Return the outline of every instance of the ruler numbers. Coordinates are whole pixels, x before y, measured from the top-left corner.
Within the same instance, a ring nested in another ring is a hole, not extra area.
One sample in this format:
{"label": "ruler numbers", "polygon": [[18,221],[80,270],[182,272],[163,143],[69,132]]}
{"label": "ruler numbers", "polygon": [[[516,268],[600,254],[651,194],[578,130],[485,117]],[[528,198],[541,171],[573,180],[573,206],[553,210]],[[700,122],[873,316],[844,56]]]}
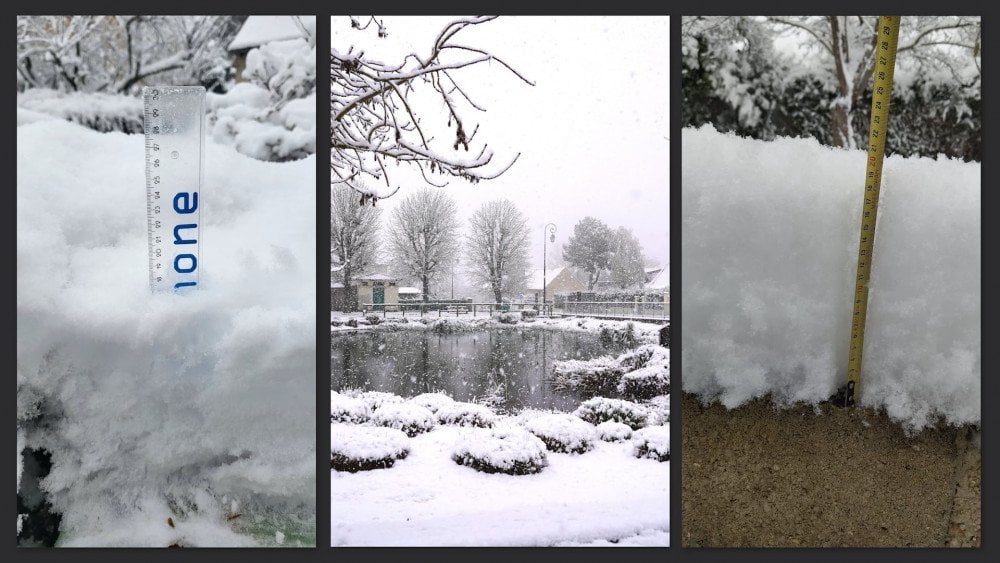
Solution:
{"label": "ruler numbers", "polygon": [[200,87],[167,87],[148,88],[143,89],[144,110],[146,193],[150,285],[153,290],[195,288],[199,281],[199,228],[200,220],[199,195],[202,179],[204,136],[204,89]]}

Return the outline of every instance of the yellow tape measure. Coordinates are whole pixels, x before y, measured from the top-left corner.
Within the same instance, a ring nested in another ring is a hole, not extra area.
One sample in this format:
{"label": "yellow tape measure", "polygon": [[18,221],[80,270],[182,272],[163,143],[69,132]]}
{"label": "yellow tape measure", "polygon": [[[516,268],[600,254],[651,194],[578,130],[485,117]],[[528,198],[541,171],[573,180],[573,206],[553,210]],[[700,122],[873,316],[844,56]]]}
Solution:
{"label": "yellow tape measure", "polygon": [[853,310],[848,368],[848,379],[844,400],[845,406],[854,406],[859,389],[868,299],[868,286],[870,278],[877,212],[880,190],[889,112],[900,20],[900,16],[880,16],[877,28],[872,106],[871,106],[868,151],[865,186]]}

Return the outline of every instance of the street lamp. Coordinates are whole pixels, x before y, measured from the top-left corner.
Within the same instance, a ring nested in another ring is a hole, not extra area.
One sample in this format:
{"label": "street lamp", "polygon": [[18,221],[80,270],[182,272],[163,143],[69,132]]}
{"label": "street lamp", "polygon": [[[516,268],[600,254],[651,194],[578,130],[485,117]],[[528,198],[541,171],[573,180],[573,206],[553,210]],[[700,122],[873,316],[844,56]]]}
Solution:
{"label": "street lamp", "polygon": [[546,242],[549,241],[554,243],[555,239],[556,226],[552,223],[548,223],[543,229],[543,233],[549,236],[543,236],[543,278],[542,280],[543,292],[542,313],[544,314],[546,301],[547,271],[547,255]]}

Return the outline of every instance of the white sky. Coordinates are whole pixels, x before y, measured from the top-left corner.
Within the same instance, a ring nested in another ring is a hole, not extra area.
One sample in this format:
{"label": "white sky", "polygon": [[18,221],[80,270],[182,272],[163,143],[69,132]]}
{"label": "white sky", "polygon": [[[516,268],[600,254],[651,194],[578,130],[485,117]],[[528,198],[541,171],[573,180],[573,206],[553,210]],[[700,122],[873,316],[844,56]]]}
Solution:
{"label": "white sky", "polygon": [[[495,152],[494,163],[507,163],[518,151],[522,154],[513,168],[499,178],[474,184],[452,178],[444,189],[456,200],[463,225],[481,203],[504,196],[514,202],[526,214],[532,234],[534,267],[541,268],[543,226],[550,221],[557,225],[556,248],[572,234],[573,226],[586,215],[597,217],[613,228],[626,225],[640,240],[646,255],[666,265],[669,260],[669,21],[668,17],[572,16],[509,16],[459,31],[452,42],[484,48],[536,83],[532,88],[496,63],[474,65],[452,75],[486,114],[469,108],[460,113],[470,133],[477,121],[481,124],[472,148],[480,147],[484,139]],[[367,55],[392,63],[411,51],[426,57],[429,45],[451,17],[425,16],[382,16],[389,37],[377,39],[374,26],[363,32],[351,29],[348,17],[336,16],[331,19],[332,44],[343,53],[352,45],[363,47]],[[377,203],[384,208],[383,220],[409,190],[420,186],[419,174],[392,197]],[[442,139],[452,140],[455,133],[441,130]]]}

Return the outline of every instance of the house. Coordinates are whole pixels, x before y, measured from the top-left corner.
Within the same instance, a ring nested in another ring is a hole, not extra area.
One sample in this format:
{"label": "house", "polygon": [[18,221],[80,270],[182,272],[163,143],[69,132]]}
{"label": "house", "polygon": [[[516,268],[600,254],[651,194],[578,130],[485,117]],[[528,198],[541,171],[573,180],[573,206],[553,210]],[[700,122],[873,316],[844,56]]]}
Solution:
{"label": "house", "polygon": [[646,283],[645,288],[648,292],[662,292],[664,303],[669,305],[669,287],[670,289],[669,269],[661,268],[653,278],[652,278]]}
{"label": "house", "polygon": [[[544,288],[545,298],[551,300],[555,295],[588,290],[585,274],[581,275],[574,268],[566,267],[559,267],[555,268],[549,268],[544,272],[545,280]],[[543,293],[543,269],[536,269],[530,274],[524,298],[528,300],[542,301]]]}
{"label": "house", "polygon": [[232,64],[236,71],[236,78],[237,82],[243,82],[243,72],[246,66],[246,56],[250,50],[272,42],[299,38],[308,39],[310,34],[305,27],[309,25],[315,27],[315,16],[293,16],[253,15],[248,17],[230,44],[227,49],[233,58]]}
{"label": "house", "polygon": [[331,282],[331,306],[333,310],[342,311],[349,311],[373,307],[377,310],[397,310],[400,301],[399,292],[399,278],[384,274],[363,274],[353,277],[349,288],[345,287],[343,283],[335,281]]}
{"label": "house", "polygon": [[412,286],[402,286],[398,288],[399,302],[412,302],[421,301],[423,297],[423,294],[419,287]]}

